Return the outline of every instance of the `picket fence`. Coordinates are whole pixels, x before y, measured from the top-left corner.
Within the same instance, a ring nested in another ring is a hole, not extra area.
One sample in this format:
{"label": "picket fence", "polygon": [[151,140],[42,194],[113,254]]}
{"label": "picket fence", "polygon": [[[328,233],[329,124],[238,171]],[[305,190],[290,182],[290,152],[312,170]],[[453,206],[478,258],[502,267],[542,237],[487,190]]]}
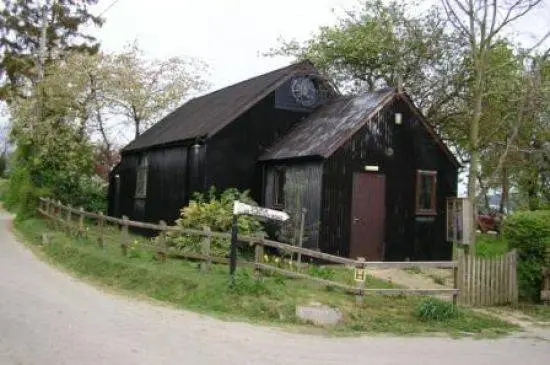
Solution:
{"label": "picket fence", "polygon": [[477,306],[503,305],[508,304],[516,305],[518,301],[517,268],[517,252],[514,250],[499,257],[493,258],[484,258],[468,255],[461,251],[458,254],[458,274],[459,278],[458,283],[458,288],[460,292],[459,299],[459,303],[464,305]]}

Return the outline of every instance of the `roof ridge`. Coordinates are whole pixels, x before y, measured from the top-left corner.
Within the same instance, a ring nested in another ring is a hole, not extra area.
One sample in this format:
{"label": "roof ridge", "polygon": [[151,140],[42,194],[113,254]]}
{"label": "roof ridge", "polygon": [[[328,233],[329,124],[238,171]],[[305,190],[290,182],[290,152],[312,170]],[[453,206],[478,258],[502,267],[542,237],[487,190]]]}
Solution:
{"label": "roof ridge", "polygon": [[221,130],[249,109],[262,98],[297,72],[310,70],[317,73],[312,63],[306,59],[280,68],[239,82],[188,100],[183,104],[174,109],[135,139],[126,145],[122,151],[133,151],[146,149],[155,146],[178,142],[206,136],[212,136]]}
{"label": "roof ridge", "polygon": [[250,81],[259,78],[263,77],[279,72],[296,67],[297,66],[305,63],[310,61],[305,61],[295,62],[283,67],[254,76],[248,78],[231,84],[196,97],[191,100],[201,99],[206,96],[218,93],[219,92],[224,91],[228,89]]}

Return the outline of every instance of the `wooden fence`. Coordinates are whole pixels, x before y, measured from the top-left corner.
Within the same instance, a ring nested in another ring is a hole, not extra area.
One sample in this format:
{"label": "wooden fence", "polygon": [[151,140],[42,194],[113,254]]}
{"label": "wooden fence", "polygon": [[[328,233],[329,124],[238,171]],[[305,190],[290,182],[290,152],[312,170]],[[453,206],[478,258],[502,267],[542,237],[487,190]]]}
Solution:
{"label": "wooden fence", "polygon": [[458,258],[459,263],[458,282],[458,287],[460,291],[459,302],[461,304],[475,306],[483,306],[509,304],[517,305],[518,299],[518,292],[516,268],[517,266],[517,252],[514,250],[498,258],[483,258],[466,255],[463,251],[459,251]]}
{"label": "wooden fence", "polygon": [[[417,295],[426,295],[447,294],[452,296],[453,302],[457,305],[459,291],[458,284],[459,274],[457,261],[442,261],[380,262],[366,261],[362,258],[354,259],[342,257],[266,239],[262,237],[253,237],[239,236],[237,240],[254,248],[254,262],[239,261],[239,265],[253,265],[258,277],[264,272],[275,272],[291,278],[304,279],[341,289],[348,293],[356,295],[359,301],[365,295],[371,294],[398,295],[410,294]],[[85,225],[85,219],[95,221],[98,246],[104,246],[107,236],[105,228],[108,223],[119,227],[117,239],[123,255],[127,255],[130,242],[129,227],[133,227],[152,230],[159,232],[155,245],[141,245],[154,250],[161,259],[165,260],[167,256],[184,257],[203,261],[202,270],[207,271],[211,262],[228,263],[228,257],[216,257],[211,255],[210,246],[211,238],[216,237],[228,239],[232,236],[228,233],[210,231],[210,229],[196,230],[167,225],[162,221],[157,224],[133,221],[125,217],[121,219],[104,215],[100,213],[94,213],[64,205],[60,202],[40,197],[39,213],[50,219],[57,228],[66,228],[68,232],[75,231],[78,236],[86,236],[88,232]],[[353,268],[357,271],[362,272],[366,269],[383,268],[444,268],[453,270],[453,288],[427,289],[392,288],[365,288],[365,280],[357,280],[356,285],[352,285],[309,275],[303,272],[284,269],[264,262],[264,250],[267,246],[288,253],[297,254],[298,260],[295,266],[299,269],[303,264],[299,261],[304,257],[309,257],[329,263],[343,265]],[[180,251],[169,253],[166,238],[166,232],[179,232],[184,234],[203,236],[200,253]]]}

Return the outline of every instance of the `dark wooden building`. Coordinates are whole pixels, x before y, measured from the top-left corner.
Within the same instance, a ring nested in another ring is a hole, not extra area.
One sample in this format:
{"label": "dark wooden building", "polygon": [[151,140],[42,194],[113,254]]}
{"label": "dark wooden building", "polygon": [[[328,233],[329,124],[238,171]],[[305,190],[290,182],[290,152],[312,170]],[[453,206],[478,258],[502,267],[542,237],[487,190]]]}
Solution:
{"label": "dark wooden building", "polygon": [[306,209],[307,247],[344,256],[363,256],[370,260],[400,260],[406,258],[417,260],[447,259],[451,257],[451,243],[445,241],[445,199],[456,195],[458,162],[406,94],[389,88],[356,96],[342,96],[321,76],[309,62],[302,62],[242,82],[189,101],[160,121],[123,149],[120,164],[111,172],[109,195],[109,214],[117,216],[126,215],[132,219],[153,222],[161,220],[174,221],[194,191],[205,191],[210,187],[248,189],[259,204],[280,209],[290,208],[297,200]]}

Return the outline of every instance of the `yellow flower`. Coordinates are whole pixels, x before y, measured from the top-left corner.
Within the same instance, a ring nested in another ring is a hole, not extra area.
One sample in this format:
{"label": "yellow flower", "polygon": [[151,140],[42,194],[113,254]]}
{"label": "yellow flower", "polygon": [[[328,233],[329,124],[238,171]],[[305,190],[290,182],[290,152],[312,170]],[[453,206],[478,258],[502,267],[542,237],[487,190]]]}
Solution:
{"label": "yellow flower", "polygon": [[267,254],[265,255],[264,256],[264,260],[265,262],[269,262],[269,258]]}
{"label": "yellow flower", "polygon": [[280,261],[280,259],[279,258],[275,258],[275,263],[277,263],[277,265]]}

